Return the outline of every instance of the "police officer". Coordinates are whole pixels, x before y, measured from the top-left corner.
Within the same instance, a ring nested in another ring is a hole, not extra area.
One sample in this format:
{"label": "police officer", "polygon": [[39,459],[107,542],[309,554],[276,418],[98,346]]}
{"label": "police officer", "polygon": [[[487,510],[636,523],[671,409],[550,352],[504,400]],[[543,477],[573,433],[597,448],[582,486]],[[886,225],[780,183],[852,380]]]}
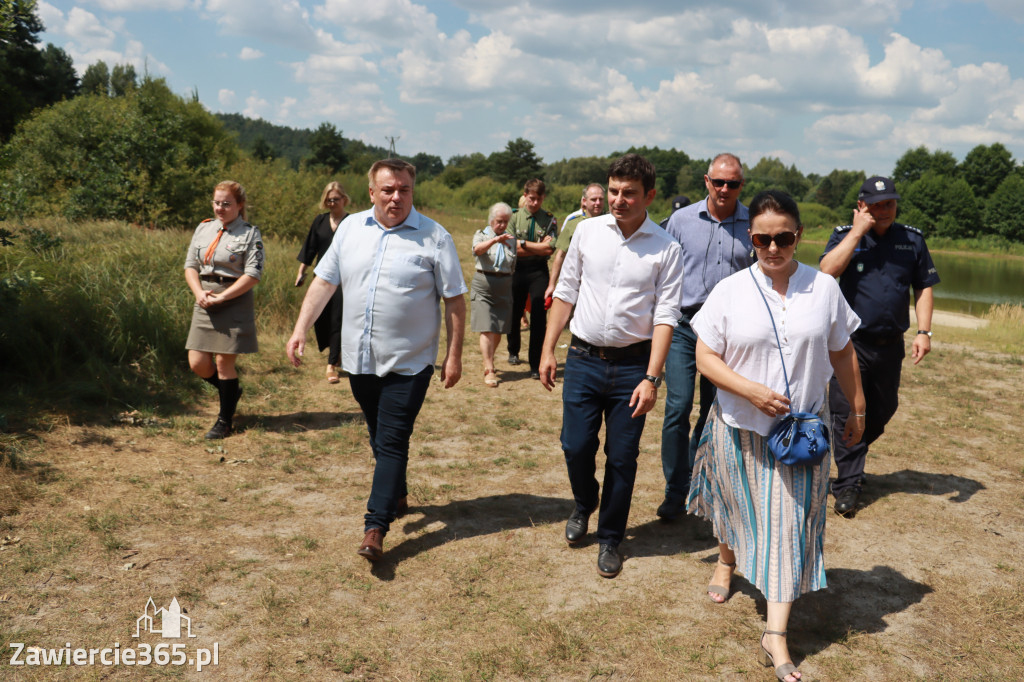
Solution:
{"label": "police officer", "polygon": [[[887,423],[896,412],[902,363],[905,354],[904,333],[909,327],[909,290],[913,289],[918,328],[911,345],[911,356],[915,366],[931,349],[933,301],[933,286],[940,281],[921,232],[915,228],[895,222],[899,197],[891,179],[877,176],[866,179],[860,190],[852,225],[836,227],[820,260],[820,271],[839,278],[840,287],[847,301],[861,319],[861,326],[852,336],[857,355],[867,405],[863,440],[850,448],[839,439],[834,439],[837,476],[832,485],[836,512],[845,516],[854,513],[864,480],[865,462],[869,446],[882,434]],[[834,377],[830,385],[830,406],[835,434],[841,432],[851,409]]]}
{"label": "police officer", "polygon": [[517,250],[517,261],[513,279],[513,323],[507,338],[510,365],[520,365],[521,332],[518,322],[522,317],[528,298],[530,301],[530,338],[528,356],[532,378],[539,379],[539,366],[546,329],[545,291],[549,282],[548,259],[554,250],[557,233],[557,221],[552,213],[543,209],[542,205],[546,195],[546,185],[542,180],[534,178],[526,182],[523,191],[524,203],[522,208],[514,212],[507,230],[516,240]]}
{"label": "police officer", "polygon": [[223,439],[231,433],[234,413],[241,393],[236,366],[237,355],[258,352],[252,289],[261,279],[264,262],[263,242],[259,230],[245,220],[246,196],[244,188],[236,182],[224,181],[215,186],[212,205],[217,219],[206,219],[195,229],[185,261],[185,279],[195,298],[191,325],[186,343],[190,369],[218,390],[220,406],[217,422],[205,435],[205,439]]}

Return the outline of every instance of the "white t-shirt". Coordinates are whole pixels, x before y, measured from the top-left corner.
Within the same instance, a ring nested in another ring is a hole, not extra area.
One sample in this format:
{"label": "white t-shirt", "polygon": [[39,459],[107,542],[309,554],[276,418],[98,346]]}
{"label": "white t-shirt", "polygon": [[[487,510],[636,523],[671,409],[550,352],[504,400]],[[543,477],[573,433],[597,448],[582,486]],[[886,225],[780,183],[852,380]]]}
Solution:
{"label": "white t-shirt", "polygon": [[[785,300],[772,290],[771,281],[756,263],[750,268],[741,270],[721,281],[712,291],[701,310],[692,319],[691,325],[698,336],[710,349],[719,354],[731,369],[747,379],[763,384],[782,394],[786,394],[786,382],[771,319],[756,286],[761,288],[771,308],[788,374],[792,412],[818,412],[825,401],[827,384],[833,374],[829,353],[843,349],[850,340],[850,334],[859,327],[860,320],[845,300],[835,279],[801,263],[790,279]],[[747,400],[725,390],[719,390],[717,397],[726,424],[766,436],[780,417],[773,418],[763,413]]]}

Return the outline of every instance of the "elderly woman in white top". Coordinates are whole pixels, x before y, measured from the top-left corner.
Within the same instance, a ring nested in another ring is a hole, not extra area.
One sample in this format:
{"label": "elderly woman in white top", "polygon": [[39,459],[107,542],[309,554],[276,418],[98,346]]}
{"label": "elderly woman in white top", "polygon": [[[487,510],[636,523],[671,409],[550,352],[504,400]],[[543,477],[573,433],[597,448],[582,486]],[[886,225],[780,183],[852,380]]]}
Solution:
{"label": "elderly woman in white top", "polygon": [[[793,259],[802,228],[796,202],[782,191],[767,191],[756,195],[749,207],[751,241],[759,261],[718,284],[691,323],[698,337],[696,355],[697,369],[720,389],[697,450],[687,510],[710,520],[719,543],[719,559],[707,593],[716,604],[727,601],[733,571],[738,571],[757,587],[767,599],[767,626],[760,640],[759,658],[765,666],[774,666],[779,681],[794,682],[802,678],[788,651],[786,632],[792,602],[801,594],[826,587],[823,550],[830,457],[812,466],[789,466],[777,461],[767,446],[767,436],[777,421],[790,411],[818,413],[829,424],[826,389],[833,372],[854,408],[841,436],[850,444],[860,440],[864,427],[865,403],[856,356],[849,336],[861,322],[847,304],[835,280]],[[781,355],[785,355],[791,403],[787,396]]]}
{"label": "elderly woman in white top", "polygon": [[497,387],[498,381],[494,366],[494,353],[502,335],[508,333],[512,322],[512,274],[515,268],[516,252],[514,237],[506,232],[513,210],[508,204],[500,202],[490,207],[488,218],[488,226],[476,232],[473,238],[473,251],[476,271],[472,280],[470,293],[471,307],[471,331],[480,333],[480,346],[484,367],[484,384],[490,387]]}

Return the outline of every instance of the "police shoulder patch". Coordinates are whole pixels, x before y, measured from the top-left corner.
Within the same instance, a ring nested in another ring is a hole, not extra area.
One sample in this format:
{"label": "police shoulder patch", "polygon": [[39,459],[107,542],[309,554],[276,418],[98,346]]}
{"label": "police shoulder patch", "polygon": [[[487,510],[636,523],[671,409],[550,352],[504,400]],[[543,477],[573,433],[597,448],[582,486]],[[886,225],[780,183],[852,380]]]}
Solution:
{"label": "police shoulder patch", "polygon": [[915,233],[919,235],[923,236],[923,233],[919,229],[912,226],[896,223],[901,227],[907,231]]}
{"label": "police shoulder patch", "polygon": [[852,225],[845,225],[843,226],[839,226],[834,229],[834,231],[838,233],[842,233],[848,231],[852,229]]}

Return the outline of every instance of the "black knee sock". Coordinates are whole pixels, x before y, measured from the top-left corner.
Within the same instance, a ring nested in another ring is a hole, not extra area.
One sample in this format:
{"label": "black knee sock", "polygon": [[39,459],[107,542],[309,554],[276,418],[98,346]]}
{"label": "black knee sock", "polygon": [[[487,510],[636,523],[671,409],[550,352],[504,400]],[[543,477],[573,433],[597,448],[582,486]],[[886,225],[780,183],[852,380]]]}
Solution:
{"label": "black knee sock", "polygon": [[202,379],[218,390],[219,390],[220,386],[220,380],[217,372],[216,371],[210,376]]}
{"label": "black knee sock", "polygon": [[224,379],[219,381],[220,409],[219,418],[231,424],[240,395],[239,384],[239,378],[233,379]]}

